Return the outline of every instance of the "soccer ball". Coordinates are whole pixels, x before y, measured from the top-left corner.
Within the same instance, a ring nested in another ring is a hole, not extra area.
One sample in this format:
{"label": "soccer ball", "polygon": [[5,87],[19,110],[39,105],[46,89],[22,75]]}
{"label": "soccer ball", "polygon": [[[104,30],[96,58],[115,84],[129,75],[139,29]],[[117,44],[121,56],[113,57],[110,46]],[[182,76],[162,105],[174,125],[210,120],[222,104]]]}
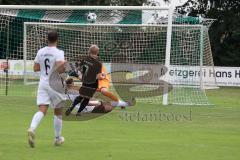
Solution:
{"label": "soccer ball", "polygon": [[94,13],[89,13],[87,16],[87,20],[92,23],[94,23],[96,21],[97,17],[98,16]]}

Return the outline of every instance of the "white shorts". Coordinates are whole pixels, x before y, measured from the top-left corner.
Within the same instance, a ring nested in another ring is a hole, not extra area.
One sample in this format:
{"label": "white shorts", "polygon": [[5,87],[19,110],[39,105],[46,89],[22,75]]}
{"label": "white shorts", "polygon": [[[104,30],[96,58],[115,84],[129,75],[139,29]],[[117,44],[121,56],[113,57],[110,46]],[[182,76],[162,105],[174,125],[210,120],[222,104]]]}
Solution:
{"label": "white shorts", "polygon": [[41,85],[40,83],[38,88],[37,95],[37,103],[38,107],[40,105],[51,105],[49,106],[53,108],[57,108],[64,107],[60,105],[62,101],[68,100],[67,99],[66,95],[58,92],[53,89],[48,85]]}

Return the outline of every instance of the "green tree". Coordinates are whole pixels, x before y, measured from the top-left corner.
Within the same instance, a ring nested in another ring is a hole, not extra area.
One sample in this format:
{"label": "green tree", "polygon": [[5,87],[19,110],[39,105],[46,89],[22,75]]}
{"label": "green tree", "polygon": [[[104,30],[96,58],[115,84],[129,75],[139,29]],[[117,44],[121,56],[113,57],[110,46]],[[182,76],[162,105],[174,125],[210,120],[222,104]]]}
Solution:
{"label": "green tree", "polygon": [[190,0],[182,6],[177,8],[178,11],[183,14],[187,14],[193,16],[201,15],[208,18],[212,18],[216,19],[216,20],[211,27],[209,31],[213,54],[215,65],[222,66],[240,66],[240,1],[238,0],[199,0]]}

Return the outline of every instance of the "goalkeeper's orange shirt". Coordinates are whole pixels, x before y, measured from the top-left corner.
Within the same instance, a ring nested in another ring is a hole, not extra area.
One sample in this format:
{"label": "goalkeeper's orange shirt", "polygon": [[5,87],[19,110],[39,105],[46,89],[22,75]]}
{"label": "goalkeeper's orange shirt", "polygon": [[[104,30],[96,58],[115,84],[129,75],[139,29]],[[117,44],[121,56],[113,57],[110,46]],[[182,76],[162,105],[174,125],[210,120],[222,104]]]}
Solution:
{"label": "goalkeeper's orange shirt", "polygon": [[98,81],[98,90],[102,89],[100,88],[105,88],[109,89],[110,85],[110,76],[107,71],[106,67],[103,65],[102,66],[101,72],[106,74],[106,78]]}

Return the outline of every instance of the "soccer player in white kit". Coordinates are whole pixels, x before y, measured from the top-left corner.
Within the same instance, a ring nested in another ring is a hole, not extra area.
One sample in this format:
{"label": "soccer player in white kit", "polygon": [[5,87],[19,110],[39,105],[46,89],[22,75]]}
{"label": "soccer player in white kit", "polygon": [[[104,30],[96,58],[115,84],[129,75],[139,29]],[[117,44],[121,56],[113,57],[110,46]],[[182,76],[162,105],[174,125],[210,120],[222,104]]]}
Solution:
{"label": "soccer player in white kit", "polygon": [[64,68],[65,59],[64,58],[64,51],[57,49],[58,34],[55,30],[48,33],[48,46],[41,48],[37,53],[36,57],[34,61],[34,66],[33,68],[34,72],[40,71],[40,79],[37,94],[37,104],[39,108],[38,112],[35,113],[32,119],[32,121],[28,130],[28,142],[32,149],[35,145],[35,131],[44,116],[47,112],[49,105],[54,109],[54,123],[55,139],[54,144],[59,145],[63,144],[65,138],[61,136],[62,124],[62,112],[61,101],[65,100],[65,95],[58,92],[51,88],[50,83],[49,85],[50,76],[54,74],[63,73],[65,69]]}

